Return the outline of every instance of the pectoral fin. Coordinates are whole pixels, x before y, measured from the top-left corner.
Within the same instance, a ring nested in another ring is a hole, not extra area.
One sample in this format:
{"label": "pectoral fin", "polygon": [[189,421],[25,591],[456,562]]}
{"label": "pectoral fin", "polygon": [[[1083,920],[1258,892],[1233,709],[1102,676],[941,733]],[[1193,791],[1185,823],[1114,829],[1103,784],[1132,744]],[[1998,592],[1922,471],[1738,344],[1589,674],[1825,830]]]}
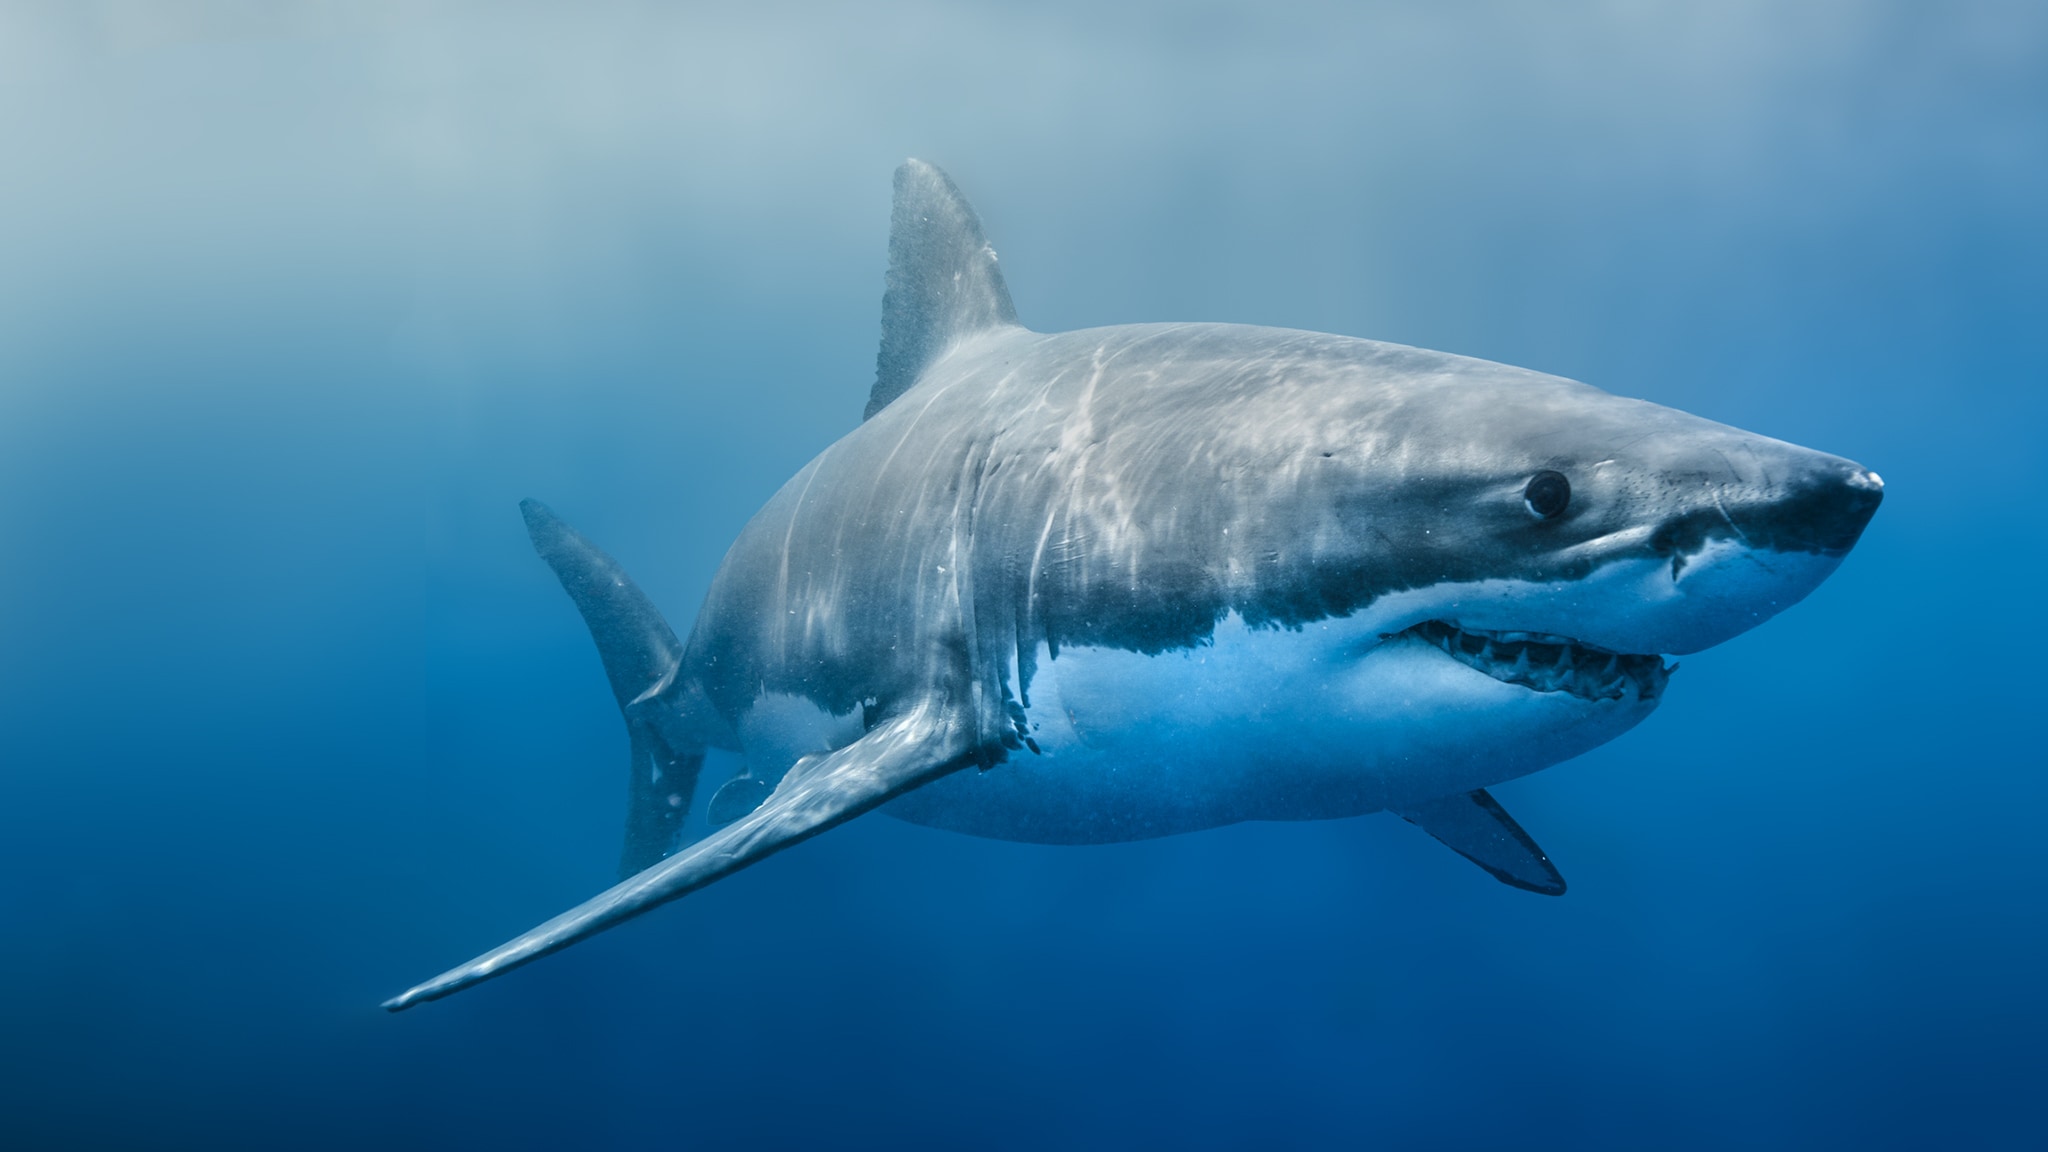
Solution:
{"label": "pectoral fin", "polygon": [[1423,829],[1433,837],[1480,866],[1502,882],[1518,888],[1547,895],[1563,895],[1566,882],[1539,846],[1485,790],[1476,790],[1469,793],[1443,798],[1400,812],[1403,818]]}
{"label": "pectoral fin", "polygon": [[929,701],[909,708],[882,722],[853,744],[792,769],[764,804],[735,822],[521,936],[384,1003],[392,1012],[448,995],[560,949],[668,901],[674,900],[973,761],[969,725],[947,705]]}

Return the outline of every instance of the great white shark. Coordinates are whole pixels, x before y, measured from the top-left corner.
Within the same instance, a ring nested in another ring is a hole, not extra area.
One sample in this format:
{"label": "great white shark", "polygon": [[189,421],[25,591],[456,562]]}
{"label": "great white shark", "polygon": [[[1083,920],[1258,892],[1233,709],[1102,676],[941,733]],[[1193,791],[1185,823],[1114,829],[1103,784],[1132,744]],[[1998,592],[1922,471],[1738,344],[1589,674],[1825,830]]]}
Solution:
{"label": "great white shark", "polygon": [[[394,1011],[456,992],[670,901],[869,810],[975,835],[1056,845],[1137,840],[1252,820],[1303,820],[1394,811],[1510,885],[1557,895],[1565,882],[1539,847],[1485,790],[1609,742],[1647,717],[1667,690],[1666,656],[1702,651],[1755,626],[1806,596],[1841,563],[1881,501],[1878,475],[1847,460],[1526,369],[1360,338],[1229,324],[1141,324],[1044,335],[1022,327],[975,213],[938,168],[912,160],[897,171],[877,377],[861,425],[810,462],[747,524],[721,565],[686,644],[613,560],[534,500],[522,505],[532,541],[586,619],[625,721],[632,753],[621,883],[538,927],[387,1002]],[[738,751],[744,767],[709,800],[711,834],[678,844],[708,748]]]}

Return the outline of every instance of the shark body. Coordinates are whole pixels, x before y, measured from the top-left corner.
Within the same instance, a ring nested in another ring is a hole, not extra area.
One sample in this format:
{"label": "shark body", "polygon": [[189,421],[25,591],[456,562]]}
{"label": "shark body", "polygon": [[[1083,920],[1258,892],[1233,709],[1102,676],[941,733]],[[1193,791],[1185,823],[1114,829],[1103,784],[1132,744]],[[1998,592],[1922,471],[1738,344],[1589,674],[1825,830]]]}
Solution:
{"label": "shark body", "polygon": [[[977,218],[942,172],[913,160],[898,171],[879,370],[865,422],[793,477],[733,543],[685,645],[617,564],[535,501],[523,505],[531,535],[592,628],[632,744],[623,882],[595,899],[387,1003],[393,1011],[454,992],[679,896],[870,809],[979,836],[1048,843],[1106,842],[1168,835],[1250,819],[1317,819],[1393,810],[1511,885],[1556,895],[1565,884],[1541,849],[1484,790],[1601,745],[1647,717],[1668,687],[1664,655],[1701,651],[1754,626],[1810,593],[1852,548],[1883,495],[1878,477],[1855,463],[1549,375],[1442,353],[1320,333],[1220,324],[1149,324],[1041,335],[1021,327]],[[677,843],[707,747],[738,750],[746,766],[710,799],[713,833],[690,846]]]}

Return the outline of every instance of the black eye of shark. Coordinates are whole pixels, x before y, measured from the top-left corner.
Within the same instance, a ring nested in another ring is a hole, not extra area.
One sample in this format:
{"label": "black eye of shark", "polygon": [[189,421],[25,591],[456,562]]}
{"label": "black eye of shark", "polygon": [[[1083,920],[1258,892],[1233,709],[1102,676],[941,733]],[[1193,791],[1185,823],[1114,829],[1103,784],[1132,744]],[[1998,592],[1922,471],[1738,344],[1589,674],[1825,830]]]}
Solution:
{"label": "black eye of shark", "polygon": [[1570,501],[1571,489],[1568,479],[1562,474],[1553,470],[1544,470],[1536,473],[1529,481],[1524,491],[1525,505],[1534,516],[1546,520],[1554,519],[1565,511]]}

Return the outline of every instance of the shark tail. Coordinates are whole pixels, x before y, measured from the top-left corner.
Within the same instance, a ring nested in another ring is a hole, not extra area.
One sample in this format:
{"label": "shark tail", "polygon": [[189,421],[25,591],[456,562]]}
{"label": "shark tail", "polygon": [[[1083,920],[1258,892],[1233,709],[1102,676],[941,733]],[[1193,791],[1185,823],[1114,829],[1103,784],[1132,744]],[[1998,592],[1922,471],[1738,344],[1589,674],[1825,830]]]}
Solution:
{"label": "shark tail", "polygon": [[626,825],[620,864],[621,878],[632,876],[673,853],[689,809],[706,748],[722,725],[699,687],[682,673],[684,647],[658,610],[616,562],[538,501],[527,499],[520,505],[535,551],[550,566],[589,627],[627,730],[630,747]]}

